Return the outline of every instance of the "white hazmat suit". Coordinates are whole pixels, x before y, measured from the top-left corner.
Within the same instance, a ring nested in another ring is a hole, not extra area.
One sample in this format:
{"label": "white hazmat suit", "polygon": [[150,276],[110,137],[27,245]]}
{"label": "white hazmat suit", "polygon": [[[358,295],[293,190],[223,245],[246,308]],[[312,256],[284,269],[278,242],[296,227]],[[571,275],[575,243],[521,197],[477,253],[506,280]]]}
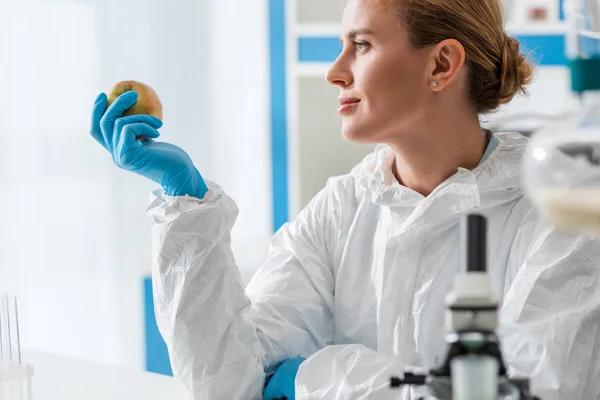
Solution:
{"label": "white hazmat suit", "polygon": [[296,379],[296,399],[387,399],[410,398],[410,392],[389,390],[389,377],[410,368],[434,368],[444,353],[444,300],[460,267],[459,221],[465,214],[477,212],[488,218],[488,266],[494,287],[501,300],[500,323],[503,352],[510,372],[531,377],[533,391],[544,399],[600,399],[600,279],[600,241],[586,236],[567,237],[541,222],[522,192],[520,182],[520,162],[528,140],[518,134],[498,134],[498,144],[486,160],[473,170],[460,169],[426,197],[399,184],[392,175],[393,153],[388,146],[380,146],[349,174],[330,179],[326,186],[298,216],[274,235],[269,258],[244,290],[231,248],[229,234],[237,215],[236,203],[213,184],[204,200],[187,197],[168,197],[156,191],[148,211],[153,220],[153,281],[157,322],[168,347],[175,376],[182,380],[194,399],[261,399],[266,367],[299,355],[308,358],[301,366]]}

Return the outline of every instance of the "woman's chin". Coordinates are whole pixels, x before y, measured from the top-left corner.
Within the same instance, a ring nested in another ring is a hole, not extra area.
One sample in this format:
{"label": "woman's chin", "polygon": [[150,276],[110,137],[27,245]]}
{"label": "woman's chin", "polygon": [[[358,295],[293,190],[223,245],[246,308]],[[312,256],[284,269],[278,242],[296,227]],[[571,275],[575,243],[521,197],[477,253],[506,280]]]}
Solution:
{"label": "woman's chin", "polygon": [[353,124],[350,124],[345,121],[342,125],[342,134],[345,139],[350,142],[364,144],[369,144],[374,143],[374,138],[371,131],[367,129],[359,127]]}

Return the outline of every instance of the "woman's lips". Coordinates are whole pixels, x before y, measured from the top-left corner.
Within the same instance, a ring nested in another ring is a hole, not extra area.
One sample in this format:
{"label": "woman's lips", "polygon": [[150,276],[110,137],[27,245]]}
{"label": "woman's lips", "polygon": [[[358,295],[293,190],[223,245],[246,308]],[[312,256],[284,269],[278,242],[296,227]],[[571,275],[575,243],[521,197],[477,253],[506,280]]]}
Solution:
{"label": "woman's lips", "polygon": [[339,101],[340,107],[337,112],[341,115],[346,115],[350,114],[355,111],[361,99],[349,97],[339,97]]}

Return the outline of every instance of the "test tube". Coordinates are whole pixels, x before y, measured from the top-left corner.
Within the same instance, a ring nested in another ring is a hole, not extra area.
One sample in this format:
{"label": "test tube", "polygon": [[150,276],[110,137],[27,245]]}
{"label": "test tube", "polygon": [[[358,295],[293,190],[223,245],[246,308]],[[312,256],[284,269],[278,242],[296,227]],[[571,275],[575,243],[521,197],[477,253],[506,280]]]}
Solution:
{"label": "test tube", "polygon": [[31,378],[33,377],[33,367],[28,364],[23,364],[21,357],[18,306],[16,297],[8,294],[0,294],[0,400],[32,400]]}
{"label": "test tube", "polygon": [[11,359],[13,363],[21,364],[21,346],[20,342],[19,321],[17,298],[16,296],[11,296],[7,298],[8,302],[9,312],[9,326],[11,330],[11,336],[10,334],[11,344]]}
{"label": "test tube", "polygon": [[0,312],[0,354],[2,362],[11,362],[17,364],[21,364],[20,340],[19,334],[18,309],[17,300],[15,296],[4,294],[1,297]]}

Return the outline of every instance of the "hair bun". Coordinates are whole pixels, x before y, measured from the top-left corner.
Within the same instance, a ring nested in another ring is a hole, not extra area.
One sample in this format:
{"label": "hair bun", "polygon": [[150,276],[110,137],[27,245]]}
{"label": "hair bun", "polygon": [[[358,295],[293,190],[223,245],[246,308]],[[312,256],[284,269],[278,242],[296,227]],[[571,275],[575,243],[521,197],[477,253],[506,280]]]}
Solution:
{"label": "hair bun", "polygon": [[521,53],[519,41],[514,38],[504,34],[504,41],[502,58],[499,79],[499,104],[506,104],[518,93],[524,94],[528,93],[525,86],[531,82],[533,70],[525,55]]}

